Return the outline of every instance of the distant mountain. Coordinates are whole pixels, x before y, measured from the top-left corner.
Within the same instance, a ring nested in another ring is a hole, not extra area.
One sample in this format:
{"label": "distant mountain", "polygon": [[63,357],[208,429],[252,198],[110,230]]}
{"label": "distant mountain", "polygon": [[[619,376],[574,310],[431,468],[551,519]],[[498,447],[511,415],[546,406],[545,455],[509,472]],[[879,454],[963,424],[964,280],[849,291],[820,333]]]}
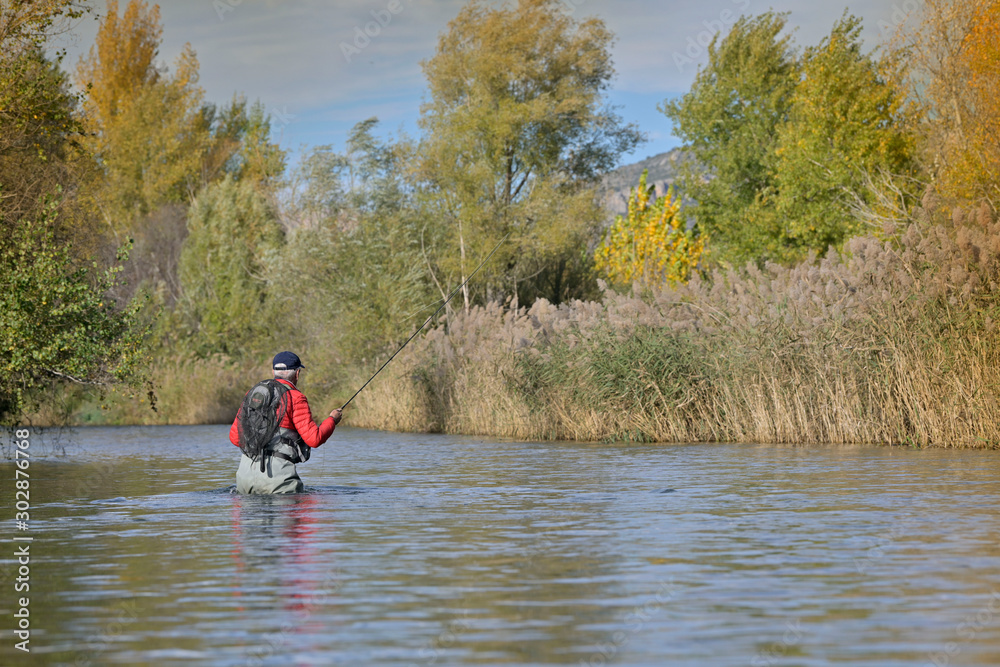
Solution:
{"label": "distant mountain", "polygon": [[647,185],[655,185],[657,196],[664,195],[680,174],[680,166],[691,159],[681,149],[677,148],[667,152],[652,156],[638,162],[622,166],[606,175],[602,183],[606,192],[604,204],[613,215],[626,214],[630,189],[637,186],[643,170],[648,169]]}

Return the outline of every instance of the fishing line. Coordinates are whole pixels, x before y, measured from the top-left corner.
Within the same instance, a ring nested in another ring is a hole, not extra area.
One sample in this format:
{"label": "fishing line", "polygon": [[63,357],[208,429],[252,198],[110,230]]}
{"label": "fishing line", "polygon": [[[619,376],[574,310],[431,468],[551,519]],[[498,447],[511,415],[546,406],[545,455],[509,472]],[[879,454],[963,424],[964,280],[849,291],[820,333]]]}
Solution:
{"label": "fishing line", "polygon": [[413,333],[378,369],[355,393],[340,409],[345,409],[354,399],[393,359],[407,344],[413,340],[416,336],[450,301],[478,272],[482,268],[505,241],[509,235],[509,231],[497,244],[489,254],[463,283],[454,289],[452,293],[448,296],[435,312],[430,316]]}
{"label": "fishing line", "polygon": [[433,302],[424,305],[420,307],[406,315],[402,316],[401,322],[405,322],[430,307],[437,305],[442,302],[442,299],[438,299]]}

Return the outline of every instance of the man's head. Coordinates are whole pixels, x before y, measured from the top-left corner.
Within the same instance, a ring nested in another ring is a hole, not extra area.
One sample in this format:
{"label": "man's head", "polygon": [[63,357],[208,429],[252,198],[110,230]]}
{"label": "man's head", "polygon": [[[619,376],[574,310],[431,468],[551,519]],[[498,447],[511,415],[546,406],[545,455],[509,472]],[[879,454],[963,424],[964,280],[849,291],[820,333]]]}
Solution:
{"label": "man's head", "polygon": [[300,371],[304,368],[298,356],[288,351],[284,351],[277,354],[273,359],[272,364],[273,374],[274,378],[287,380],[296,383]]}

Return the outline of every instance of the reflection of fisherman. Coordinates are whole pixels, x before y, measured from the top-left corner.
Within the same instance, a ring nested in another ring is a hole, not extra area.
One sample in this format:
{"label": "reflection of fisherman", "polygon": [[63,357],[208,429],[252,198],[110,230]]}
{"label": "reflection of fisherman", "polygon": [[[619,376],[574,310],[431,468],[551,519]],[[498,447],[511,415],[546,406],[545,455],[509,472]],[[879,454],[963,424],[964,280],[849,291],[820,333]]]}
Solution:
{"label": "reflection of fisherman", "polygon": [[314,422],[305,396],[295,388],[300,374],[304,368],[296,355],[286,351],[276,355],[272,363],[274,379],[256,384],[245,396],[230,431],[230,441],[241,449],[242,455],[237,474],[237,491],[250,494],[296,493],[303,491],[303,484],[297,473],[295,464],[309,460],[310,449],[318,447],[331,436],[342,415],[342,409],[335,409],[319,426]]}

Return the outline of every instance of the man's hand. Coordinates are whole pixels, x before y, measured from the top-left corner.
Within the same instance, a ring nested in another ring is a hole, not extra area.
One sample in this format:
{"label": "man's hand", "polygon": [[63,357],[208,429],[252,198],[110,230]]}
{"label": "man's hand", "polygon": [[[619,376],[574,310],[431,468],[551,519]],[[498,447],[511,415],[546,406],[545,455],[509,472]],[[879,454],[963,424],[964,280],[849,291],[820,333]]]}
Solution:
{"label": "man's hand", "polygon": [[329,416],[333,418],[335,425],[339,424],[342,418],[343,412],[340,408],[332,410]]}

